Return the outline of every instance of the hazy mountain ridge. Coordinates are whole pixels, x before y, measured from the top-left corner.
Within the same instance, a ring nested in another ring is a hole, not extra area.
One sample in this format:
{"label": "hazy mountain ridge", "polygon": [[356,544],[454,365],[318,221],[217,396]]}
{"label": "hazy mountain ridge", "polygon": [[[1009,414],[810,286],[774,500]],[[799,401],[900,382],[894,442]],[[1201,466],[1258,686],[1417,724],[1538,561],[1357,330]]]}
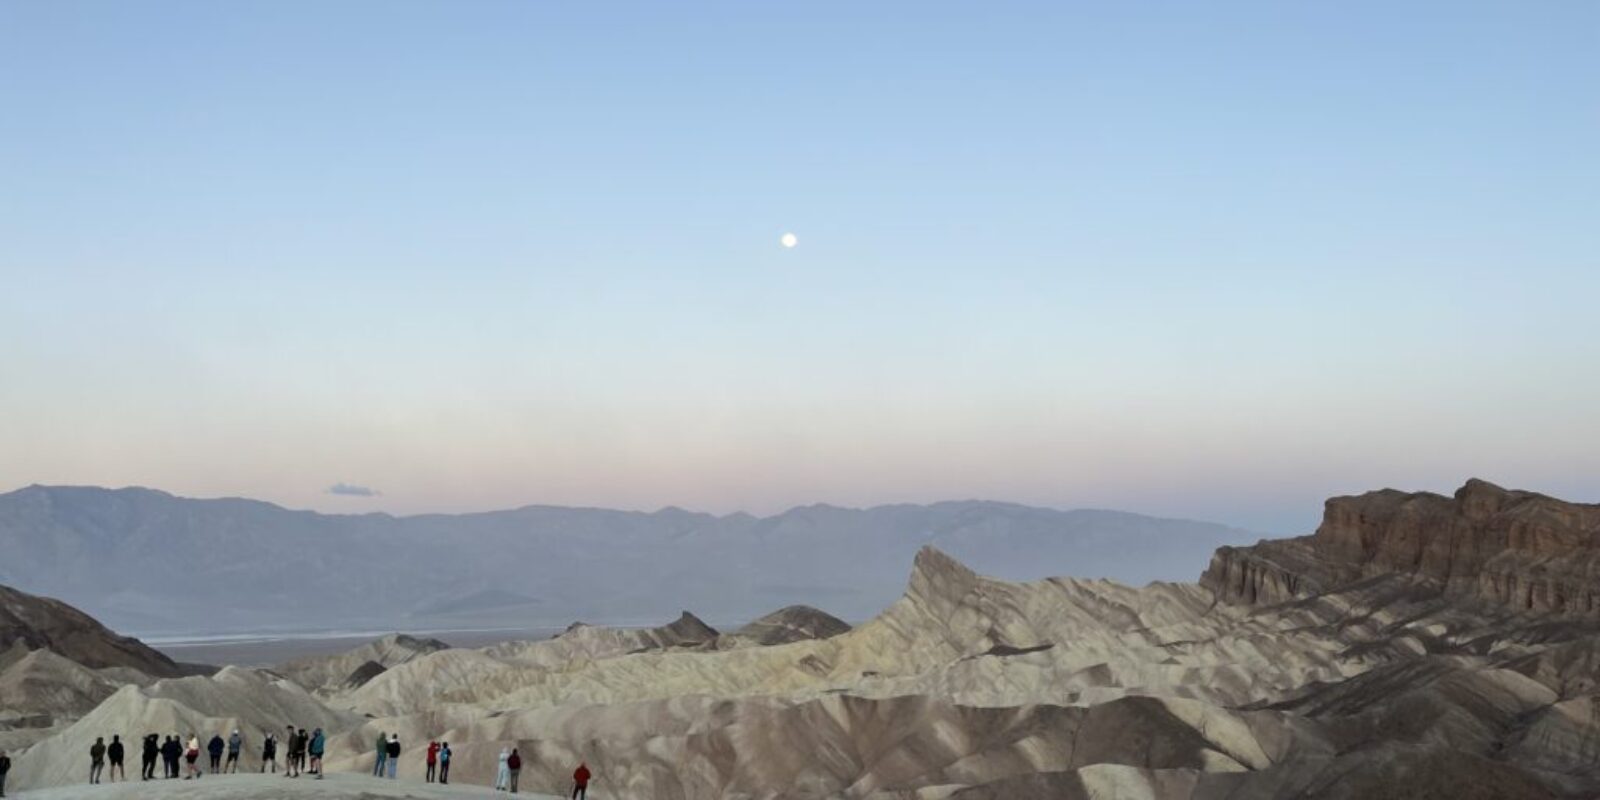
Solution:
{"label": "hazy mountain ridge", "polygon": [[[37,788],[80,780],[82,754],[95,736],[117,727],[270,729],[301,717],[329,727],[329,769],[370,771],[372,740],[380,730],[412,743],[443,738],[453,743],[456,782],[487,784],[502,747],[522,748],[524,787],[563,792],[572,764],[587,759],[608,797],[677,800],[703,797],[898,800],[1137,797],[1152,800],[1354,800],[1374,797],[1589,800],[1600,788],[1600,698],[1595,695],[1600,619],[1577,608],[1514,604],[1473,590],[1470,564],[1494,564],[1493,552],[1461,559],[1460,537],[1479,537],[1482,526],[1432,512],[1399,529],[1337,497],[1317,536],[1369,531],[1361,547],[1316,552],[1314,576],[1262,557],[1301,540],[1223,549],[1203,582],[1153,583],[1138,589],[1106,580],[1059,577],[1023,583],[988,578],[930,545],[919,549],[900,597],[869,621],[848,630],[813,609],[782,608],[744,630],[776,626],[800,636],[722,635],[687,611],[671,624],[630,630],[578,625],[551,639],[456,650],[390,637],[295,670],[223,670],[215,675],[122,687],[72,725],[30,736],[37,743],[18,757],[17,785]],[[71,690],[97,682],[59,659],[35,658],[27,680],[48,686],[53,673],[69,706],[89,702]],[[1443,542],[1453,580],[1441,582],[1404,558],[1389,564],[1374,554],[1410,552],[1412,541]],[[1231,568],[1250,552],[1298,593],[1276,602]],[[1545,555],[1581,565],[1587,556],[1585,536],[1569,535]],[[402,775],[418,774],[422,753],[414,746],[402,755]],[[323,686],[314,695],[280,676],[298,671]],[[363,680],[328,680],[359,660]],[[1587,524],[1583,510],[1544,518]],[[1476,481],[1462,491],[1476,497],[1488,489]],[[1375,492],[1384,508],[1397,498]]]}
{"label": "hazy mountain ridge", "polygon": [[[457,515],[326,515],[242,499],[189,500],[154,490],[33,486],[0,496],[0,547],[10,556],[0,568],[0,581],[65,598],[122,629],[203,631],[274,627],[292,629],[359,624],[377,627],[416,627],[430,610],[442,621],[561,626],[573,619],[654,619],[662,608],[691,608],[710,620],[747,620],[780,606],[805,602],[847,619],[865,619],[892,600],[905,564],[925,544],[935,544],[988,573],[1021,580],[1056,573],[1114,577],[1126,582],[1190,578],[1218,545],[1252,542],[1259,536],[1220,525],[1094,510],[1058,511],[983,500],[849,509],[817,504],[766,517],[706,514],[670,508],[649,512],[543,506]],[[528,599],[527,603],[477,608],[461,599],[482,598],[487,590]]]}

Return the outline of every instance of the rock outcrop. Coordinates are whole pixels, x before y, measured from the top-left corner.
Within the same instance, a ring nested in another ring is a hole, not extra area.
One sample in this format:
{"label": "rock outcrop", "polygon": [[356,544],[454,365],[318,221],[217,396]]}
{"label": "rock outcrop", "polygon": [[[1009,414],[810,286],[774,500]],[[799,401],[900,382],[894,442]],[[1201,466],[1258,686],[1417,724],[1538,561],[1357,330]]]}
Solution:
{"label": "rock outcrop", "polygon": [[778,610],[751,622],[734,632],[733,637],[762,646],[767,646],[816,639],[826,639],[850,631],[851,625],[818,609],[803,605],[793,605]]}
{"label": "rock outcrop", "polygon": [[1406,493],[1389,489],[1327,500],[1322,524],[1311,537],[1263,542],[1252,547],[1221,547],[1201,581],[1226,601],[1265,605],[1305,597],[1364,578],[1400,573],[1445,593],[1478,597],[1513,610],[1600,614],[1600,505],[1570,503],[1531,492],[1507,490],[1473,478],[1449,497],[1428,493]]}

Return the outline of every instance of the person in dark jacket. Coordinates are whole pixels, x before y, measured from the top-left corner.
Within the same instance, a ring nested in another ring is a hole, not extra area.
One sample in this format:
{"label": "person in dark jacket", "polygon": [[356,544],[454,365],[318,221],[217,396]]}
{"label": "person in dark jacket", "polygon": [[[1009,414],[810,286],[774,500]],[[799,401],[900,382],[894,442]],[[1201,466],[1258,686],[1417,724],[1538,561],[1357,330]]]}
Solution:
{"label": "person in dark jacket", "polygon": [[159,753],[158,734],[148,734],[143,740],[142,744],[141,761],[142,768],[141,773],[141,781],[153,780],[156,760]]}
{"label": "person in dark jacket", "polygon": [[96,742],[90,748],[91,765],[90,784],[99,784],[101,775],[104,768],[104,760],[107,748],[103,741],[103,737],[97,737]]}
{"label": "person in dark jacket", "polygon": [[5,789],[6,779],[11,766],[11,760],[4,750],[0,750],[0,799],[5,797]]}
{"label": "person in dark jacket", "polygon": [[122,779],[126,783],[124,762],[125,754],[125,748],[118,735],[113,735],[113,741],[106,750],[110,768],[109,770],[111,782],[115,782],[120,771]]}
{"label": "person in dark jacket", "polygon": [[260,770],[262,774],[266,773],[270,763],[272,773],[276,775],[277,769],[277,741],[273,733],[267,732],[264,736],[262,750],[262,765]]}
{"label": "person in dark jacket", "polygon": [[226,746],[225,742],[219,734],[215,734],[212,739],[208,742],[207,748],[210,761],[210,770],[212,774],[216,774],[221,770],[222,756]]}
{"label": "person in dark jacket", "polygon": [[175,736],[168,736],[161,747],[161,754],[164,760],[165,774],[165,779],[176,779],[180,773],[179,765],[181,756],[181,746]]}
{"label": "person in dark jacket", "polygon": [[306,729],[299,729],[295,735],[294,756],[296,763],[296,777],[306,771],[309,742],[309,736]]}
{"label": "person in dark jacket", "polygon": [[448,741],[442,743],[439,752],[439,783],[444,784],[449,784],[449,775],[452,753]]}
{"label": "person in dark jacket", "polygon": [[392,733],[387,748],[387,758],[389,773],[388,777],[391,779],[397,779],[398,760],[401,752],[401,745],[399,741],[397,733]]}
{"label": "person in dark jacket", "polygon": [[522,765],[518,749],[513,748],[507,760],[507,765],[509,769],[509,793],[514,794],[518,793],[518,785],[520,772]]}

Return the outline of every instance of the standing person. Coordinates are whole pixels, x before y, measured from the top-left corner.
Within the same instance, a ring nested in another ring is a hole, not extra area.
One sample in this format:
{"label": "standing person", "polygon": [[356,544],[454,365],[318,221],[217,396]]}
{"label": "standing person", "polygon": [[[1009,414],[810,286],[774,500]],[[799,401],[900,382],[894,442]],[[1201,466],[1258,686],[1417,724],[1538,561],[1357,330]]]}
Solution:
{"label": "standing person", "polygon": [[384,773],[387,759],[387,737],[386,733],[379,731],[375,745],[375,764],[373,775],[377,777],[382,777]]}
{"label": "standing person", "polygon": [[306,769],[306,752],[308,744],[308,739],[305,729],[299,729],[291,735],[293,743],[291,758],[295,763],[295,777],[299,777]]}
{"label": "standing person", "polygon": [[90,748],[91,765],[90,784],[100,784],[100,777],[104,767],[104,760],[107,748],[103,741],[103,737],[97,737],[96,741]]}
{"label": "standing person", "polygon": [[449,775],[452,752],[447,741],[444,741],[439,751],[439,763],[440,767],[439,776],[439,782],[442,784],[449,784]]}
{"label": "standing person", "polygon": [[510,753],[509,749],[503,748],[498,758],[498,764],[496,782],[494,787],[495,791],[503,791],[507,790],[510,780],[508,761]]}
{"label": "standing person", "polygon": [[178,777],[179,773],[180,746],[175,736],[168,735],[162,745],[161,754],[163,759],[164,775],[165,779],[174,779]]}
{"label": "standing person", "polygon": [[584,762],[580,761],[580,764],[573,774],[574,784],[574,789],[572,795],[572,800],[579,800],[580,796],[583,800],[587,798],[586,792],[587,786],[592,777],[591,773]]}
{"label": "standing person", "polygon": [[509,791],[512,795],[518,793],[519,776],[522,765],[518,749],[513,748],[506,763],[509,770]]}
{"label": "standing person", "polygon": [[297,739],[294,726],[290,725],[286,729],[286,734],[283,743],[285,754],[285,777],[298,777],[295,750]]}
{"label": "standing person", "polygon": [[266,774],[269,763],[271,766],[271,772],[276,775],[277,769],[277,742],[275,736],[270,732],[266,732],[264,736],[262,754],[262,760],[261,773]]}
{"label": "standing person", "polygon": [[227,742],[227,757],[223,771],[226,773],[230,770],[237,774],[241,749],[243,745],[243,739],[240,730],[236,728],[232,732]]}
{"label": "standing person", "polygon": [[155,734],[149,734],[143,739],[141,757],[141,781],[147,781],[153,779],[156,759],[159,751],[157,742],[159,737]]}
{"label": "standing person", "polygon": [[226,745],[220,734],[215,734],[208,743],[207,748],[209,756],[210,770],[212,774],[217,774],[221,767],[221,763],[222,755]]}
{"label": "standing person", "polygon": [[201,778],[202,772],[198,764],[201,746],[197,733],[192,733],[183,757],[187,763],[189,774],[185,776],[184,780],[197,779]]}
{"label": "standing person", "polygon": [[0,798],[5,798],[5,786],[6,780],[11,764],[11,760],[4,750],[0,750]]}
{"label": "standing person", "polygon": [[323,778],[322,769],[322,760],[325,750],[325,737],[321,727],[315,729],[308,746],[312,772],[319,780]]}
{"label": "standing person", "polygon": [[113,735],[113,741],[107,749],[107,755],[110,766],[109,770],[111,782],[115,782],[120,771],[122,779],[126,783],[126,778],[124,765],[125,749],[119,735]]}
{"label": "standing person", "polygon": [[387,752],[389,775],[390,779],[397,779],[398,762],[401,751],[401,745],[398,737],[398,733],[392,733],[387,748]]}
{"label": "standing person", "polygon": [[439,742],[428,742],[428,776],[423,783],[433,783],[434,777],[437,773],[439,765]]}

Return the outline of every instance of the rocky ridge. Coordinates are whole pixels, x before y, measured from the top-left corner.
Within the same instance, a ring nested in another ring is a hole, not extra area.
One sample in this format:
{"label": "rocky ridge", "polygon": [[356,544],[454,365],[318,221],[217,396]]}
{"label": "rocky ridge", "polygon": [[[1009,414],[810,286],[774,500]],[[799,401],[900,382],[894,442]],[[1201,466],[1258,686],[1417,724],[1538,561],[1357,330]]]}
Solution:
{"label": "rocky ridge", "polygon": [[1312,595],[1332,587],[1375,576],[1401,574],[1454,595],[1471,595],[1515,610],[1600,614],[1600,504],[1574,504],[1531,492],[1508,490],[1474,478],[1449,497],[1426,492],[1408,493],[1389,489],[1327,500],[1323,522],[1312,536],[1219,549],[1201,582],[1229,601],[1268,604]]}
{"label": "rocky ridge", "polygon": [[0,652],[19,645],[29,650],[47,649],[88,668],[128,667],[154,677],[170,677],[182,674],[182,668],[166,656],[133,638],[117,635],[83,612],[58,600],[33,595],[0,585]]}
{"label": "rocky ridge", "polygon": [[[1218,552],[1200,583],[1125,584],[1063,577],[1019,584],[985,577],[933,547],[918,552],[902,596],[870,621],[830,636],[722,635],[689,614],[658,628],[619,630],[579,625],[550,640],[418,653],[387,669],[368,658],[356,666],[366,680],[319,686],[317,696],[272,672],[227,668],[215,676],[122,687],[82,720],[25,752],[18,760],[22,786],[69,781],[93,730],[242,725],[267,730],[290,717],[330,728],[329,769],[365,772],[376,732],[398,733],[408,743],[401,772],[421,773],[421,741],[450,740],[459,782],[488,783],[501,747],[522,748],[525,788],[562,794],[572,763],[586,758],[610,798],[856,798],[860,800],[1027,797],[1270,800],[1293,798],[1588,798],[1600,793],[1600,620],[1581,602],[1594,508],[1474,482],[1451,498],[1384,492],[1329,501],[1329,516],[1313,536]],[[1508,573],[1546,588],[1530,593],[1497,591]],[[785,609],[777,620],[818,620]],[[802,628],[768,623],[748,630]]]}

